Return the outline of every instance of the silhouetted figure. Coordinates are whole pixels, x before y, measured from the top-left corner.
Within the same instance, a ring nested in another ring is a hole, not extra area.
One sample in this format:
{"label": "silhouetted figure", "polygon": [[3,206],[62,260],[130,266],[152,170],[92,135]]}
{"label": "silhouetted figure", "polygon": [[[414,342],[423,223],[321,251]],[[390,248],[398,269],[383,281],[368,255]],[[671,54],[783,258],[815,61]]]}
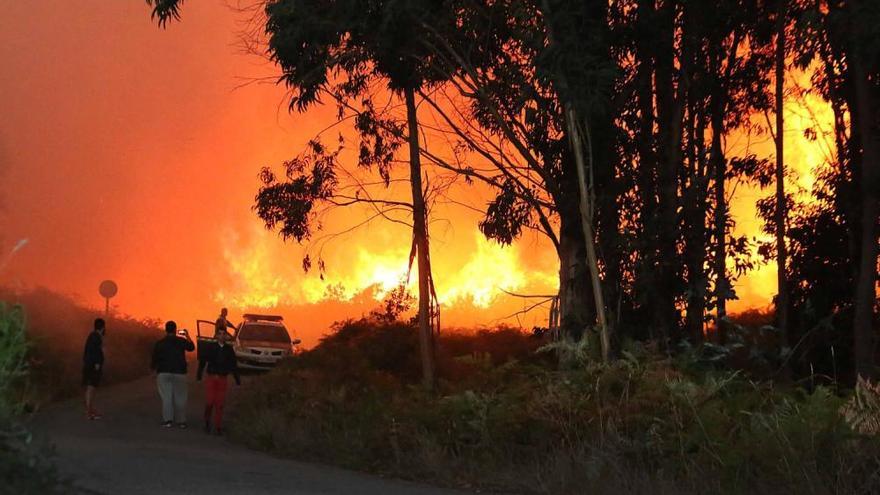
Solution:
{"label": "silhouetted figure", "polygon": [[204,412],[204,427],[206,434],[211,432],[211,418],[213,412],[213,423],[214,431],[219,435],[223,433],[222,418],[228,386],[228,375],[232,374],[237,385],[240,385],[240,378],[237,365],[237,359],[232,346],[228,344],[229,335],[224,330],[215,335],[217,342],[209,348],[199,363],[197,379],[201,381],[203,372],[207,370],[207,377],[205,382],[206,400]]}
{"label": "silhouetted figure", "polygon": [[162,403],[163,426],[170,428],[176,423],[180,428],[186,428],[187,382],[187,364],[185,354],[194,350],[195,346],[187,331],[183,329],[178,335],[176,322],[168,321],[165,326],[166,336],[155,344],[152,356],[151,368],[157,373],[157,384]]}
{"label": "silhouetted figure", "polygon": [[225,333],[227,328],[231,328],[234,330],[237,328],[229,322],[227,318],[228,312],[228,308],[222,308],[219,316],[215,322],[215,338],[219,333],[223,332]]}
{"label": "silhouetted figure", "polygon": [[103,417],[94,407],[94,399],[96,388],[99,386],[102,376],[104,364],[103,339],[106,329],[105,321],[98,317],[94,322],[93,330],[89,334],[85,343],[83,357],[83,385],[85,388],[85,406],[87,418],[91,420],[98,420]]}

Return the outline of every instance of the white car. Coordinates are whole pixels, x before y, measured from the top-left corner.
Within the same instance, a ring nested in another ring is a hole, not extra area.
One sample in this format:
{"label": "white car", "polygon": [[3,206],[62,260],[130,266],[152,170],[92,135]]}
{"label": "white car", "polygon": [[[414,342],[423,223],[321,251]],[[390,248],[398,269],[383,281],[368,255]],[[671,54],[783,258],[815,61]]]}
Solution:
{"label": "white car", "polygon": [[[300,343],[300,339],[291,339],[289,331],[284,324],[282,316],[270,315],[244,314],[242,323],[236,328],[233,337],[232,343],[240,368],[259,370],[268,370],[274,367],[279,361],[292,354],[296,345]],[[199,355],[203,352],[204,344],[213,343],[214,328],[215,322],[204,320],[198,320],[197,324],[199,347]]]}

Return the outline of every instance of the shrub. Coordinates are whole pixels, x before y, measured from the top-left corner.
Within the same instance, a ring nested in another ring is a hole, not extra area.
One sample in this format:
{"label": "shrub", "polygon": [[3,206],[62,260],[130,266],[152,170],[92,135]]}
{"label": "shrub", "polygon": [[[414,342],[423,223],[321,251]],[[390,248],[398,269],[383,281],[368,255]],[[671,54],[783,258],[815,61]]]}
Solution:
{"label": "shrub", "polygon": [[535,353],[541,342],[510,329],[441,335],[439,351],[442,381],[437,395],[426,394],[417,384],[415,330],[406,325],[358,321],[345,322],[312,350],[288,360],[241,396],[230,420],[233,438],[274,453],[451,485],[528,493],[770,493],[784,486],[788,492],[821,493],[876,493],[880,488],[880,446],[876,437],[855,434],[840,412],[845,399],[820,386],[811,393],[795,388],[781,388],[768,381],[752,381],[743,373],[695,366],[645,347],[631,346],[620,360],[606,366],[574,358],[562,369],[551,358],[553,353]]}
{"label": "shrub", "polygon": [[68,484],[60,480],[54,468],[41,453],[36,451],[30,434],[18,421],[18,416],[22,410],[21,392],[27,376],[27,355],[29,348],[25,335],[25,317],[23,309],[19,306],[9,306],[0,300],[0,478],[7,493],[38,494],[72,493],[77,491]]}

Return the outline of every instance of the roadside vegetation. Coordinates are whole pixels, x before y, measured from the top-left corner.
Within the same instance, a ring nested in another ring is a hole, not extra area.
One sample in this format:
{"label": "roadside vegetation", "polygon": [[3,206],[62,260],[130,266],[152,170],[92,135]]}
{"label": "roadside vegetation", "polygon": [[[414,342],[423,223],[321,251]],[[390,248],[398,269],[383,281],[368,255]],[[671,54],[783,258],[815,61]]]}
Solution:
{"label": "roadside vegetation", "polygon": [[880,440],[876,435],[880,406],[878,390],[863,382],[854,390],[843,390],[827,379],[795,383],[772,379],[772,345],[755,345],[770,328],[733,326],[742,338],[729,345],[708,345],[666,353],[638,344],[623,344],[622,358],[605,365],[595,359],[599,349],[587,339],[578,344],[548,344],[543,338],[508,328],[463,332],[445,332],[439,338],[437,361],[441,379],[434,395],[421,388],[417,333],[412,324],[365,319],[342,322],[312,350],[297,355],[244,391],[237,401],[230,428],[233,438],[254,448],[289,457],[326,462],[351,468],[460,487],[523,493],[829,493],[864,494],[880,492]]}
{"label": "roadside vegetation", "polygon": [[[26,424],[27,415],[52,401],[81,394],[82,346],[97,313],[78,304],[71,298],[43,289],[14,294],[0,289],[0,482],[3,493],[43,495],[81,493],[58,474],[51,460],[51,448],[33,437]],[[108,319],[109,338],[106,347],[112,354],[126,359],[108,359],[107,383],[119,383],[148,374],[149,345],[156,334],[154,323],[123,317],[112,317]]]}
{"label": "roadside vegetation", "polygon": [[158,321],[140,320],[125,315],[111,314],[108,318],[101,312],[86,307],[71,297],[41,288],[23,292],[13,293],[0,288],[0,301],[11,301],[27,310],[27,323],[26,336],[30,346],[27,359],[29,374],[24,398],[29,409],[57,400],[71,397],[81,393],[83,345],[96,317],[104,317],[107,321],[107,334],[105,338],[105,350],[108,354],[105,372],[102,379],[102,386],[130,381],[149,374],[150,348],[161,335]]}
{"label": "roadside vegetation", "polygon": [[28,378],[28,367],[27,363],[29,348],[25,333],[25,312],[20,306],[12,306],[0,301],[0,482],[5,493],[38,494],[73,493],[73,489],[61,480],[46,456],[35,447],[32,436],[20,421],[24,403],[22,393]]}

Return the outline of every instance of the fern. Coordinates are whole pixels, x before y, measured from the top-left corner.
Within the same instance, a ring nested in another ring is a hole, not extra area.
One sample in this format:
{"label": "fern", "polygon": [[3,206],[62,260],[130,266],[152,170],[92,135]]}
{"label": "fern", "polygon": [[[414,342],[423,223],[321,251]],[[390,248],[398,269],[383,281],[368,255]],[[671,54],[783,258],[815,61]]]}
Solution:
{"label": "fern", "polygon": [[880,435],[880,384],[875,384],[859,376],[853,396],[841,407],[840,413],[853,431],[866,435]]}

